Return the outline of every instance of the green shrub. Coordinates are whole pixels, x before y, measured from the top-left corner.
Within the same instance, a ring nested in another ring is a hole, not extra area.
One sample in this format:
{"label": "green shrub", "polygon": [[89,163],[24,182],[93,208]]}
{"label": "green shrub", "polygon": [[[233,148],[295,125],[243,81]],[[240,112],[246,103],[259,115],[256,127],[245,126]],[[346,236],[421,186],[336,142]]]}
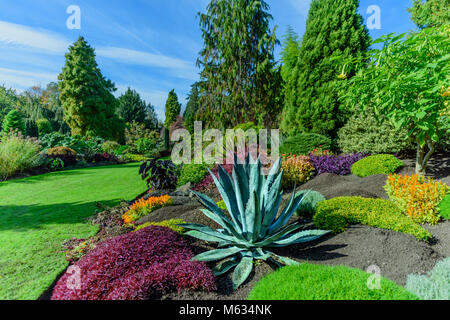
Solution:
{"label": "green shrub", "polygon": [[146,228],[150,226],[155,226],[166,227],[177,233],[182,234],[185,232],[185,228],[184,228],[178,225],[187,223],[183,220],[179,219],[170,219],[172,220],[167,220],[160,222],[150,222],[137,226],[134,231],[137,231]]}
{"label": "green shrub", "polygon": [[410,292],[425,300],[450,300],[450,258],[446,258],[445,260],[438,262],[434,268],[428,274],[428,276],[424,275],[409,275],[407,279],[406,289]]}
{"label": "green shrub", "polygon": [[319,228],[332,231],[337,234],[344,231],[352,224],[361,224],[413,235],[420,240],[427,240],[432,238],[432,235],[409,217],[404,215],[398,207],[392,201],[381,199],[368,199],[360,197],[340,197],[329,200],[320,202],[317,207],[317,211],[313,219],[315,225]]}
{"label": "green shrub", "polygon": [[368,285],[369,279],[373,275],[358,269],[351,268],[344,266],[338,266],[332,267],[330,266],[307,264],[306,263],[299,266],[290,266],[284,267],[270,274],[259,281],[254,287],[250,293],[248,299],[251,300],[417,300],[417,297],[391,281],[385,278],[380,278],[380,289],[370,289]]}
{"label": "green shrub", "polygon": [[52,133],[53,130],[50,122],[48,119],[42,118],[44,119],[38,119],[36,122],[37,127],[39,136],[43,136],[43,135]]}
{"label": "green shrub", "polygon": [[36,123],[37,122],[31,119],[27,119],[25,122],[25,128],[26,126],[25,133],[26,131],[26,136],[31,137],[33,137],[37,138],[39,135],[38,128]]}
{"label": "green shrub", "polygon": [[193,186],[203,181],[204,177],[205,178],[208,173],[208,169],[212,169],[213,167],[212,165],[202,164],[184,164],[181,170],[180,174],[178,178],[178,186],[182,186],[190,182]]}
{"label": "green shrub", "polygon": [[326,198],[320,193],[316,191],[310,190],[302,190],[302,191],[297,192],[296,197],[301,196],[307,193],[308,193],[299,207],[296,212],[296,215],[301,216],[312,216],[316,213],[317,207],[319,203],[326,200]]}
{"label": "green shrub", "polygon": [[114,154],[121,146],[118,142],[114,141],[105,141],[102,145],[101,149],[102,149],[103,152],[105,152],[109,154]]}
{"label": "green shrub", "polygon": [[308,155],[310,152],[319,147],[324,150],[330,150],[332,147],[332,141],[327,137],[322,135],[309,133],[307,134],[300,134],[295,136],[289,137],[283,142],[280,148],[280,153],[283,154]]}
{"label": "green shrub", "polygon": [[379,155],[370,156],[359,161],[352,165],[352,173],[357,176],[362,177],[366,177],[379,174],[390,174],[396,172],[396,170],[404,166],[403,162],[392,155],[383,154]]}
{"label": "green shrub", "polygon": [[390,153],[396,153],[414,149],[414,145],[409,139],[408,130],[405,128],[398,130],[387,120],[382,116],[378,122],[373,112],[369,109],[364,112],[357,113],[350,118],[343,128],[341,128],[338,134],[338,147],[345,153],[357,153],[361,152],[373,154]]}
{"label": "green shrub", "polygon": [[440,214],[444,219],[450,219],[450,194],[448,194],[442,201],[439,206]]}
{"label": "green shrub", "polygon": [[139,154],[148,154],[154,152],[156,153],[155,149],[157,145],[157,144],[153,139],[147,138],[141,138],[136,141],[136,149]]}
{"label": "green shrub", "polygon": [[30,138],[25,138],[19,133],[9,133],[8,135],[4,136],[0,144],[0,179],[4,180],[13,175],[40,166],[43,162],[43,158],[40,154],[40,146],[37,141]]}
{"label": "green shrub", "polygon": [[26,126],[25,128],[25,123],[20,113],[15,109],[12,109],[6,116],[3,121],[2,128],[2,133],[4,134],[8,134],[12,131],[13,131],[17,130],[23,134],[27,133],[25,132]]}

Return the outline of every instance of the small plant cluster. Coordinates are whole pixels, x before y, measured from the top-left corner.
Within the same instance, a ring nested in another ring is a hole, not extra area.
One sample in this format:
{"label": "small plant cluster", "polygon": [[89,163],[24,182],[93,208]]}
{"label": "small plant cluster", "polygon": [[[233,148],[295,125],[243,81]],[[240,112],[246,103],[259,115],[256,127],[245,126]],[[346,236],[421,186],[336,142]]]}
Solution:
{"label": "small plant cluster", "polygon": [[357,176],[362,177],[366,177],[379,174],[390,174],[396,172],[400,168],[404,166],[403,162],[392,155],[386,154],[381,154],[379,155],[375,155],[362,159],[355,163],[352,167],[352,173]]}
{"label": "small plant cluster", "polygon": [[290,266],[284,267],[272,273],[265,277],[256,284],[250,293],[248,300],[418,300],[416,296],[393,282],[385,278],[380,279],[380,290],[371,290],[367,284],[371,274],[355,268],[351,268],[344,266],[330,266],[307,264],[306,263],[299,266]]}
{"label": "small plant cluster", "polygon": [[[153,226],[114,238],[98,244],[96,248],[74,264],[60,279],[55,286],[52,296],[52,300],[149,300],[160,294],[184,289],[191,290],[203,290],[212,291],[216,290],[216,281],[214,275],[204,262],[190,261],[194,255],[189,246],[181,236],[167,228]],[[68,286],[73,276],[73,270],[78,270],[80,286]]]}
{"label": "small plant cluster", "polygon": [[284,170],[282,180],[282,185],[284,189],[286,189],[294,187],[295,183],[303,183],[309,180],[313,174],[314,170],[314,167],[310,160],[308,156],[299,156],[293,155],[293,156],[285,158],[282,163],[282,169]]}
{"label": "small plant cluster", "polygon": [[297,192],[296,197],[303,196],[304,196],[304,198],[301,204],[297,210],[296,213],[297,216],[307,217],[311,217],[316,213],[318,204],[321,202],[326,200],[326,198],[320,193],[316,191],[310,190],[304,190]]}
{"label": "small plant cluster", "polygon": [[60,146],[61,147],[56,147],[48,149],[46,153],[49,158],[53,160],[55,159],[59,159],[63,161],[65,167],[66,166],[71,166],[76,164],[77,162],[77,152],[71,148]]}
{"label": "small plant cluster", "polygon": [[169,195],[165,195],[158,197],[151,197],[146,200],[142,199],[137,200],[134,204],[131,205],[130,210],[126,212],[123,216],[123,220],[125,224],[131,224],[137,221],[143,217],[147,215],[160,208],[172,205],[173,201]]}
{"label": "small plant cluster", "polygon": [[190,183],[194,185],[201,183],[208,174],[208,170],[212,167],[211,165],[203,164],[184,164],[181,170],[180,174],[178,178],[178,186],[182,186],[188,183]]}
{"label": "small plant cluster", "polygon": [[347,175],[351,174],[351,169],[354,164],[362,159],[366,158],[368,155],[363,153],[359,153],[348,155],[339,155],[341,156],[333,155],[315,155],[312,153],[310,153],[310,159],[314,166],[318,175],[325,173],[331,173],[339,175]]}
{"label": "small plant cluster", "polygon": [[340,197],[318,203],[317,211],[313,219],[314,224],[319,228],[332,231],[337,234],[344,231],[352,224],[361,224],[384,229],[410,234],[421,240],[427,241],[432,238],[431,234],[409,217],[404,215],[401,211],[392,201],[380,199],[369,199],[358,197]]}
{"label": "small plant cluster", "polygon": [[145,180],[148,186],[152,190],[171,190],[175,189],[177,185],[177,181],[178,167],[170,160],[161,160],[156,158],[145,162],[141,165],[139,172],[143,180]]}
{"label": "small plant cluster", "polygon": [[94,162],[98,163],[107,162],[119,162],[119,160],[115,155],[111,153],[103,152],[104,153],[99,153],[95,154],[94,158]]}
{"label": "small plant cluster", "polygon": [[426,275],[409,275],[407,279],[406,289],[424,300],[450,300],[450,258],[446,258],[445,260],[439,261],[433,269]]}
{"label": "small plant cluster", "polygon": [[412,176],[400,175],[389,175],[385,189],[391,200],[407,215],[415,221],[419,223],[424,223],[437,224],[441,218],[439,205],[450,191],[449,187],[441,181],[434,181],[430,178],[426,178],[417,174]]}
{"label": "small plant cluster", "polygon": [[307,155],[314,150],[319,148],[323,150],[330,150],[332,146],[332,141],[327,137],[322,135],[316,134],[304,133],[287,138],[283,143],[280,148],[280,152],[283,154],[290,155],[294,154],[299,155]]}
{"label": "small plant cluster", "polygon": [[95,244],[93,238],[89,239],[72,239],[69,243],[65,245],[66,250],[65,251],[66,260],[71,263],[75,262],[79,260],[90,251],[94,249],[95,248]]}
{"label": "small plant cluster", "polygon": [[176,232],[181,235],[182,234],[187,230],[179,225],[187,223],[187,222],[181,219],[169,219],[171,220],[167,220],[160,222],[149,222],[135,227],[135,231],[138,231],[151,226],[156,226],[165,227],[170,229],[175,232]]}
{"label": "small plant cluster", "polygon": [[[215,186],[213,178],[211,175],[207,175],[201,182],[194,186],[193,190],[195,191],[202,192],[208,192],[212,190]],[[228,173],[231,173],[234,165],[226,164],[222,166]],[[217,165],[212,171],[212,172],[216,178],[218,177],[219,173],[219,168]]]}

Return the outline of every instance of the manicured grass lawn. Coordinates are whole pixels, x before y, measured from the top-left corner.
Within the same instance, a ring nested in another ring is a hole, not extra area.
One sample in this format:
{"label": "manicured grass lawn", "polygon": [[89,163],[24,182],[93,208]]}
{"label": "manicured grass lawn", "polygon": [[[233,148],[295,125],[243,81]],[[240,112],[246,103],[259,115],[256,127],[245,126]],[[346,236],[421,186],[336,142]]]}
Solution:
{"label": "manicured grass lawn", "polygon": [[440,213],[443,218],[447,220],[450,220],[450,194],[446,196],[440,204]]}
{"label": "manicured grass lawn", "polygon": [[116,205],[122,200],[131,200],[145,190],[145,185],[138,174],[139,164],[120,165],[58,172],[23,179],[4,182],[0,182],[0,299],[36,299],[50,286],[55,279],[68,265],[61,250],[61,245],[65,240],[73,238],[84,238],[94,235],[98,228],[86,222],[86,218],[94,214],[96,201],[108,205]]}

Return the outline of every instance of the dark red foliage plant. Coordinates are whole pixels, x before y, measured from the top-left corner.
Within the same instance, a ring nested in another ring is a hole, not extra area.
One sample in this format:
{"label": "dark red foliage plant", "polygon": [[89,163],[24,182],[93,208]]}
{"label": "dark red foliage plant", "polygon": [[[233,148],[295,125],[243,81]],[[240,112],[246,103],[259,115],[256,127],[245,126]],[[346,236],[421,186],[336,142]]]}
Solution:
{"label": "dark red foliage plant", "polygon": [[[99,244],[96,248],[73,265],[68,270],[57,283],[52,294],[52,300],[146,300],[154,298],[161,294],[183,289],[216,291],[216,278],[204,262],[190,261],[194,254],[185,240],[178,234],[167,228],[154,226],[150,226],[141,230],[117,237]],[[74,279],[77,275],[79,277],[78,282]]]}

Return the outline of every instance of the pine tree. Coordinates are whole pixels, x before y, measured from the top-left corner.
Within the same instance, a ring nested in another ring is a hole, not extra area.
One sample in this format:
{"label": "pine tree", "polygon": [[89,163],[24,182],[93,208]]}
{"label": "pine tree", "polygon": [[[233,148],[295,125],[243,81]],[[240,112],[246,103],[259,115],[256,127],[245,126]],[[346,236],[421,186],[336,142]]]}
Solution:
{"label": "pine tree", "polygon": [[117,100],[112,93],[116,90],[113,83],[109,80],[105,79],[100,70],[95,59],[95,51],[81,36],[74,44],[69,47],[69,52],[65,55],[66,61],[61,74],[59,76],[60,97],[64,110],[65,120],[70,127],[73,134],[96,136],[102,137],[106,139],[115,139],[119,140],[123,139],[124,131],[124,123],[116,116]]}
{"label": "pine tree", "polygon": [[146,114],[146,106],[147,108],[146,102],[142,100],[138,92],[129,88],[128,88],[126,92],[118,98],[118,114],[126,123],[130,123],[134,121],[142,123],[145,122]]}
{"label": "pine tree", "polygon": [[199,106],[199,83],[197,82],[191,86],[191,90],[188,96],[188,100],[186,108],[184,113],[183,116],[185,120],[185,127],[192,133],[194,130],[194,122],[196,119],[196,114],[198,110]]}
{"label": "pine tree", "polygon": [[450,0],[414,0],[413,6],[407,10],[411,13],[411,20],[421,29],[429,27],[437,27],[450,22]]}
{"label": "pine tree", "polygon": [[303,132],[324,134],[334,136],[345,121],[346,111],[338,100],[339,91],[346,82],[339,81],[338,77],[341,72],[344,77],[351,77],[353,74],[344,74],[343,67],[336,58],[345,59],[359,56],[368,49],[371,40],[367,29],[363,24],[363,19],[357,12],[359,0],[312,0],[307,22],[306,29],[299,52],[297,62],[286,86],[284,114],[281,129],[285,134],[290,135]]}
{"label": "pine tree", "polygon": [[275,35],[275,28],[271,31],[269,26],[272,16],[268,13],[269,7],[265,0],[212,0],[207,7],[207,13],[200,14],[200,24],[204,45],[197,63],[201,70],[201,82],[200,107],[197,113],[198,119],[204,122],[204,127],[231,128],[240,123],[252,122],[269,126],[277,122],[277,117],[280,111],[280,102],[281,80],[280,70],[274,59],[274,49],[278,42]]}
{"label": "pine tree", "polygon": [[147,129],[152,130],[158,131],[159,127],[159,122],[154,106],[150,103],[146,106],[145,110],[146,116],[145,124]]}
{"label": "pine tree", "polygon": [[4,134],[8,134],[11,130],[17,130],[24,134],[26,133],[25,129],[25,123],[20,113],[16,109],[12,109],[6,116],[3,121],[2,129],[2,133]]}
{"label": "pine tree", "polygon": [[288,82],[290,77],[293,73],[297,60],[299,52],[300,47],[300,43],[298,35],[296,34],[291,26],[288,26],[286,35],[284,36],[283,45],[283,49],[281,53],[281,59],[283,63],[281,70],[281,74],[284,82]]}
{"label": "pine tree", "polygon": [[181,109],[181,105],[178,101],[178,98],[176,94],[174,88],[173,90],[169,92],[168,98],[166,102],[165,109],[165,121],[164,126],[169,129],[173,123],[178,119],[176,118],[180,115]]}

